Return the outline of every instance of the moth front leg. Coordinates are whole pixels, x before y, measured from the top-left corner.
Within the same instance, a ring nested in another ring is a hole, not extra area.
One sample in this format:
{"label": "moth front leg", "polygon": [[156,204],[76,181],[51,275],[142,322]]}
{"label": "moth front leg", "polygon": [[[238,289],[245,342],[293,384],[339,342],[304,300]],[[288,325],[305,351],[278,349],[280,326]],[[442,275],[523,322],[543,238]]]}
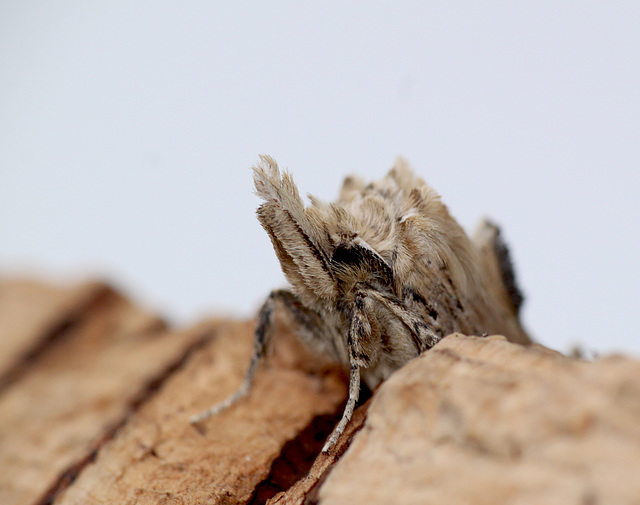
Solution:
{"label": "moth front leg", "polygon": [[345,429],[352,416],[359,397],[360,387],[360,369],[370,367],[375,361],[379,348],[380,331],[372,306],[375,302],[372,298],[367,296],[362,292],[357,292],[354,297],[347,343],[350,365],[349,396],[341,419],[324,446],[322,452],[329,452]]}
{"label": "moth front leg", "polygon": [[326,343],[327,339],[322,333],[320,316],[302,305],[294,294],[287,290],[274,290],[269,295],[259,311],[258,322],[254,336],[254,350],[249,366],[242,383],[238,390],[221,402],[194,416],[190,419],[191,423],[197,423],[217,414],[231,406],[248,394],[253,383],[258,366],[263,360],[271,341],[273,330],[273,316],[277,306],[289,313],[294,323],[296,332],[302,340],[311,343],[319,342]]}
{"label": "moth front leg", "polygon": [[420,353],[434,346],[441,339],[424,320],[394,297],[379,292],[374,290],[370,290],[367,295],[384,307],[400,321],[404,324],[407,329],[408,329],[418,353]]}
{"label": "moth front leg", "polygon": [[257,367],[264,357],[271,338],[272,328],[272,320],[274,309],[274,300],[278,295],[278,291],[273,291],[269,295],[259,311],[258,322],[254,336],[254,351],[247,371],[240,388],[224,400],[190,418],[190,422],[195,424],[217,414],[231,406],[248,393],[250,389],[254,379]]}

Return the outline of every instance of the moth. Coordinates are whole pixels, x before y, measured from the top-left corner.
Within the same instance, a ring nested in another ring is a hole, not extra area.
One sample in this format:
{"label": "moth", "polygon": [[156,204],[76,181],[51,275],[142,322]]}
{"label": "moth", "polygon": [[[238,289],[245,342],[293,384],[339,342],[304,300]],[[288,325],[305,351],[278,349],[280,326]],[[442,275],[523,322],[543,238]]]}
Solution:
{"label": "moth", "polygon": [[517,285],[509,253],[497,226],[486,219],[481,224],[472,240],[451,215],[439,196],[400,159],[383,179],[366,184],[358,177],[346,177],[336,203],[326,203],[310,195],[310,205],[305,205],[289,172],[280,170],[272,158],[263,156],[253,172],[256,193],[263,201],[257,210],[257,217],[269,236],[290,288],[271,291],[259,312],[252,359],[241,387],[224,401],[190,419],[196,423],[229,407],[249,392],[258,367],[270,342],[274,311],[281,310],[289,312],[298,336],[312,349],[344,364],[350,370],[348,399],[341,419],[323,448],[324,453],[330,451],[350,420],[358,399],[361,380],[372,390],[408,361],[431,348],[446,335],[456,332],[472,335],[503,334],[511,341],[525,344],[531,342],[517,319],[523,297]]}

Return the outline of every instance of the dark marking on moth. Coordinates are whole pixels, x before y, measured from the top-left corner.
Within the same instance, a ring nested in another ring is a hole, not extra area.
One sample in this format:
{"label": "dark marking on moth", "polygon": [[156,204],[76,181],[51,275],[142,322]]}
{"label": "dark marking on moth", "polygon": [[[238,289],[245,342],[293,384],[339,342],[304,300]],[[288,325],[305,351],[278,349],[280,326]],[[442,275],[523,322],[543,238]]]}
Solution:
{"label": "dark marking on moth", "polygon": [[395,264],[397,260],[399,253],[398,254],[398,249],[399,248],[395,247],[392,252],[391,255],[391,260],[392,264]]}
{"label": "dark marking on moth", "polygon": [[422,296],[417,293],[410,287],[405,287],[403,290],[403,298],[409,298],[413,301],[418,303],[423,306],[430,318],[436,321],[438,317],[438,313]]}
{"label": "dark marking on moth", "polygon": [[373,277],[378,279],[388,286],[392,285],[393,281],[393,271],[380,255],[362,246],[357,244],[344,243],[337,246],[333,253],[331,260],[331,265],[336,269],[346,268],[351,269],[363,266]]}
{"label": "dark marking on moth", "polygon": [[312,241],[300,226],[298,222],[294,219],[289,210],[285,209],[281,209],[289,218],[296,228],[298,232],[308,246],[312,253],[318,260],[322,265],[323,270],[330,276],[330,278],[334,279],[333,272],[329,266],[328,261],[326,257],[321,251]]}
{"label": "dark marking on moth", "polygon": [[353,326],[354,326],[354,330],[357,334],[361,335],[364,334],[364,323],[360,317],[354,317]]}
{"label": "dark marking on moth", "polygon": [[312,328],[319,323],[319,315],[314,314],[315,318],[309,314],[309,309],[303,306],[291,292],[283,290],[273,292],[284,305],[291,314],[292,314],[299,324],[308,328]]}
{"label": "dark marking on moth", "polygon": [[455,306],[459,311],[464,312],[464,308],[458,296],[458,291],[450,275],[448,268],[444,266],[440,269],[445,275],[446,280],[449,286],[452,299],[455,303]]}
{"label": "dark marking on moth", "polygon": [[419,353],[431,348],[435,343],[435,341],[426,342],[421,338],[422,330],[429,330],[426,324],[415,323],[411,335],[412,341],[416,349]]}
{"label": "dark marking on moth", "polygon": [[385,353],[386,352],[390,352],[392,349],[390,345],[390,337],[388,333],[383,331],[381,332],[380,333],[380,342]]}
{"label": "dark marking on moth", "polygon": [[493,223],[489,223],[495,230],[495,237],[492,245],[498,260],[501,274],[502,280],[509,296],[510,301],[517,315],[524,300],[524,296],[518,285],[510,252],[508,247],[502,238],[501,229]]}

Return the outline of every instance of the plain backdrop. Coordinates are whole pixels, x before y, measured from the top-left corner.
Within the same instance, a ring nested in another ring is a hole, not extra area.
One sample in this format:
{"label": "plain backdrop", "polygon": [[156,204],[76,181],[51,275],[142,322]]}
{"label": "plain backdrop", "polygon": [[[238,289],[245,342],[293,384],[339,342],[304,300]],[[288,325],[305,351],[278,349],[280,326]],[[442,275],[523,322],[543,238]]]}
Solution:
{"label": "plain backdrop", "polygon": [[137,301],[183,325],[214,313],[251,317],[269,290],[285,283],[269,241],[253,215],[259,200],[252,193],[250,166],[265,152],[292,170],[302,192],[333,200],[345,174],[356,173],[371,179],[383,176],[400,154],[429,182],[469,232],[485,214],[500,223],[512,250],[520,282],[527,298],[523,315],[526,326],[537,340],[562,352],[579,343],[590,352],[625,351],[640,355],[639,313],[640,63],[640,6],[639,2],[487,1],[363,2],[66,1],[2,0],[0,8],[0,276],[30,274],[62,282],[93,276],[107,279]]}

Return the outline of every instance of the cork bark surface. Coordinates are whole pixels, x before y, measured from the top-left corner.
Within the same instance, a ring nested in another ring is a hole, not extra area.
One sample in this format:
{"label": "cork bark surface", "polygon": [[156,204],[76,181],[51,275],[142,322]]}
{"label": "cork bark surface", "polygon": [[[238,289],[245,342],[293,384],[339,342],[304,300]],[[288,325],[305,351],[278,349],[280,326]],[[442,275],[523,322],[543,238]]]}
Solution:
{"label": "cork bark surface", "polygon": [[24,279],[8,279],[0,283],[0,362],[0,389],[15,376],[26,368],[25,364],[34,360],[37,354],[68,327],[74,324],[89,307],[100,299],[108,291],[108,287],[103,284],[92,282],[69,286],[64,288]]}
{"label": "cork bark surface", "polygon": [[467,504],[640,504],[640,363],[620,356],[607,358],[591,363],[567,358],[540,347],[525,348],[494,337],[486,339],[452,335],[406,366],[381,386],[371,402],[364,429],[357,434],[349,450],[337,464],[320,490],[320,504]]}
{"label": "cork bark surface", "polygon": [[340,367],[313,357],[299,344],[284,320],[276,329],[274,353],[260,369],[252,392],[233,407],[195,427],[188,423],[189,416],[223,399],[238,387],[250,358],[254,323],[250,321],[210,320],[183,329],[169,328],[162,320],[101,283],[61,286],[16,279],[0,282],[0,504],[205,504],[486,504],[640,504],[640,362],[623,356],[610,356],[591,362],[569,358],[539,346],[521,346],[497,337],[480,338],[452,335],[393,375],[361,405],[332,454],[319,454],[324,441],[341,415],[346,395],[346,374]]}
{"label": "cork bark surface", "polygon": [[[23,283],[14,281],[1,287],[0,312],[5,316],[0,323],[1,339],[16,339],[13,345],[3,345],[3,349],[10,349],[16,363],[7,363],[8,374],[0,394],[0,503],[7,505],[27,503],[45,503],[70,482],[105,440],[112,436],[161,379],[178,363],[182,355],[199,342],[210,329],[201,328],[184,332],[168,331],[162,319],[139,308],[106,286],[98,284],[60,288],[28,281]],[[41,348],[17,358],[16,348],[33,348],[35,341]],[[16,299],[10,295],[13,289],[17,292]]]}

